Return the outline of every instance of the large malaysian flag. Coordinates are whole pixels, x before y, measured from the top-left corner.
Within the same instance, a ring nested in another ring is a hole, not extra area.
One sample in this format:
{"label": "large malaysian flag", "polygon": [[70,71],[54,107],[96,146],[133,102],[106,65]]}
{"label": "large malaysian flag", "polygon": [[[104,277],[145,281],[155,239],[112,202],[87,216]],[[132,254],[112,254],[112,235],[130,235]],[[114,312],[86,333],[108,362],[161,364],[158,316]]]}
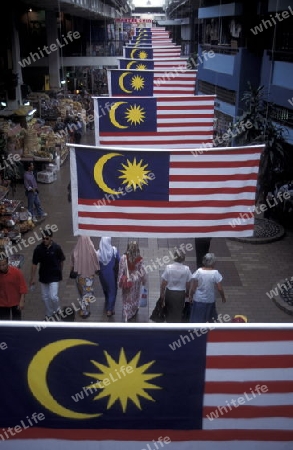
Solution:
{"label": "large malaysian flag", "polygon": [[94,147],[90,148],[77,146],[71,150],[71,173],[74,235],[85,234],[91,236],[132,236],[153,238],[180,237],[243,237],[252,236],[254,231],[254,208],[260,156],[264,145],[246,147],[206,148],[189,151],[185,149],[172,150],[140,149],[116,147]]}
{"label": "large malaysian flag", "polygon": [[108,91],[110,96],[140,96],[181,95],[194,95],[196,82],[197,71],[189,70],[178,70],[174,69],[170,71],[151,71],[111,69],[107,71],[108,83]]}
{"label": "large malaysian flag", "polygon": [[107,146],[116,146],[150,148],[191,148],[200,147],[203,143],[212,145],[213,140],[214,108],[215,96],[211,95],[195,96],[183,96],[175,96],[139,97],[99,97],[94,99],[96,126],[96,145]]}
{"label": "large malaysian flag", "polygon": [[164,70],[188,69],[188,62],[187,58],[180,58],[168,57],[166,58],[144,59],[117,58],[118,60],[119,69],[147,70],[161,70],[166,71]]}

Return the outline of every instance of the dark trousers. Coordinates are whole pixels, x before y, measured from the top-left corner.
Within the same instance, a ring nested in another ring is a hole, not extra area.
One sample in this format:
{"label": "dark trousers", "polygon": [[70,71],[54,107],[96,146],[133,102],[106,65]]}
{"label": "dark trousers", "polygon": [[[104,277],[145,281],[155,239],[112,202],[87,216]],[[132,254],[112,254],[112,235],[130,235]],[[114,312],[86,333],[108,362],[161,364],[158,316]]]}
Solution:
{"label": "dark trousers", "polygon": [[195,238],[196,261],[197,268],[203,267],[202,266],[202,260],[206,253],[208,253],[210,248],[211,238]]}
{"label": "dark trousers", "polygon": [[0,307],[0,320],[11,320],[11,316],[12,316],[12,320],[21,320],[21,311],[18,306],[14,306],[10,307]]}

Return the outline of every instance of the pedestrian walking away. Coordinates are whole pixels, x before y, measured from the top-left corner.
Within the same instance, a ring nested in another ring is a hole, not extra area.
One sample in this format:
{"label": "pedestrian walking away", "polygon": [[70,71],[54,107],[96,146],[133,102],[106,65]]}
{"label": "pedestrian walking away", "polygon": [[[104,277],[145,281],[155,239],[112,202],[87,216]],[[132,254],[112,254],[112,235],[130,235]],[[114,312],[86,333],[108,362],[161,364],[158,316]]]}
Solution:
{"label": "pedestrian walking away", "polygon": [[39,196],[39,192],[37,182],[34,173],[34,164],[31,162],[27,164],[27,169],[24,174],[24,181],[25,193],[27,197],[28,201],[28,210],[32,217],[33,221],[37,221],[39,217],[40,218],[46,217],[47,213],[42,208]]}
{"label": "pedestrian walking away", "polygon": [[185,254],[180,250],[176,249],[174,252],[174,263],[167,265],[162,277],[160,292],[160,297],[165,307],[166,322],[171,323],[183,322],[183,310],[185,303],[185,297],[188,297],[190,285],[190,281],[192,276],[190,269],[187,265],[183,265],[185,258]]}
{"label": "pedestrian walking away", "polygon": [[[134,318],[138,312],[139,306],[139,302],[141,291],[141,286],[146,284],[146,273],[143,264],[143,258],[141,257],[139,247],[136,241],[130,241],[127,247],[126,253],[122,255],[119,265],[118,280],[118,285],[122,290],[123,317],[126,322]],[[127,280],[126,284],[124,284],[124,280]],[[126,275],[129,274],[129,277]]]}
{"label": "pedestrian walking away", "polygon": [[1,253],[0,260],[0,320],[21,320],[21,311],[23,310],[25,302],[25,295],[28,291],[27,285],[22,271],[16,267],[9,265],[8,257],[2,254]]}
{"label": "pedestrian walking away", "polygon": [[63,263],[65,260],[65,256],[61,246],[53,241],[53,231],[49,228],[42,231],[42,243],[37,245],[33,253],[31,273],[30,284],[30,288],[36,284],[36,275],[38,265],[39,267],[39,280],[41,287],[42,298],[45,305],[45,312],[47,319],[56,313],[60,312],[60,305],[58,293],[59,287],[59,283],[62,279],[63,269]]}
{"label": "pedestrian walking away", "polygon": [[203,258],[203,267],[196,270],[192,276],[190,287],[189,298],[192,305],[190,320],[193,323],[202,323],[217,321],[215,287],[216,287],[221,296],[223,304],[226,302],[224,291],[221,282],[223,278],[219,271],[213,268],[217,259],[213,253],[207,253]]}
{"label": "pedestrian walking away", "polygon": [[90,308],[90,304],[96,301],[93,287],[95,274],[100,268],[95,248],[91,238],[87,236],[79,236],[76,244],[71,254],[71,270],[77,273],[76,282],[77,287],[80,299],[80,316],[85,319],[89,317],[91,313]]}
{"label": "pedestrian walking away", "polygon": [[200,238],[195,238],[196,261],[196,265],[197,269],[203,266],[203,257],[210,251],[211,239],[210,237],[204,237]]}
{"label": "pedestrian walking away", "polygon": [[105,296],[105,300],[106,314],[108,318],[115,314],[115,305],[117,293],[117,282],[119,265],[120,257],[118,251],[116,247],[111,245],[111,237],[102,237],[99,244],[99,248],[97,252],[97,256],[99,261],[100,266],[99,277],[101,284]]}

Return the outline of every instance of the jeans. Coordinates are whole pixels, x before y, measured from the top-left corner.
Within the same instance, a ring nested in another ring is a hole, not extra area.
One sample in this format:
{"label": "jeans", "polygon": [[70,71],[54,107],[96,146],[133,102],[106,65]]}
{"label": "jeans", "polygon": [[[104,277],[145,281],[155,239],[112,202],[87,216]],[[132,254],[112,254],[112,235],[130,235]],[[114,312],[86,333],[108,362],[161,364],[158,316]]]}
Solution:
{"label": "jeans", "polygon": [[41,288],[42,298],[44,302],[46,311],[46,316],[50,317],[51,316],[55,313],[60,310],[60,306],[58,294],[59,282],[52,282],[50,283],[39,283],[41,284]]}
{"label": "jeans", "polygon": [[38,193],[37,192],[27,191],[28,205],[28,210],[31,214],[32,216],[36,215],[34,213],[34,207],[35,207],[37,215],[38,216],[42,216],[44,213],[43,209],[42,209]]}
{"label": "jeans", "polygon": [[0,307],[0,320],[10,320],[10,312],[12,315],[12,320],[21,320],[21,311],[18,306],[14,306],[10,307]]}
{"label": "jeans", "polygon": [[[109,311],[113,312],[115,308],[115,305],[117,293],[117,284],[115,279],[114,276],[110,279],[104,276],[104,273],[101,271],[99,271],[99,277],[102,287],[105,298],[106,308],[107,311]],[[114,271],[113,274],[114,275]]]}

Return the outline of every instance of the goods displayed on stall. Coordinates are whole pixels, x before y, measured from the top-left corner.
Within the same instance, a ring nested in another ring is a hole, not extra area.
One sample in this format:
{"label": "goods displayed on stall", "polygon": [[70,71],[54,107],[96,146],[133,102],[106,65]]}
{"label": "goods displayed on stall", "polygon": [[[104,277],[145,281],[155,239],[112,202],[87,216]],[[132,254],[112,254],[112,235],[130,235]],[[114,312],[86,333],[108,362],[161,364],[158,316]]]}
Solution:
{"label": "goods displayed on stall", "polygon": [[0,185],[0,201],[1,201],[5,198],[9,191],[9,187]]}
{"label": "goods displayed on stall", "polygon": [[22,156],[24,147],[24,139],[26,135],[26,129],[22,128],[20,124],[16,124],[9,119],[0,118],[0,129],[4,136],[6,148],[7,153],[14,155],[18,155]]}
{"label": "goods displayed on stall", "polygon": [[[66,132],[58,133],[54,132],[55,121],[52,125],[46,125],[44,120],[34,117],[29,113],[34,111],[33,106],[24,106],[24,105],[15,110],[9,117],[0,119],[0,130],[4,133],[7,153],[18,154],[22,160],[33,160],[48,163],[55,161],[59,156],[59,164],[62,165],[68,155],[68,149],[66,145],[68,138]],[[25,120],[25,127],[15,121],[21,117],[30,118]],[[60,116],[61,112],[58,108],[57,112]]]}
{"label": "goods displayed on stall", "polygon": [[21,240],[21,235],[34,228],[34,224],[31,216],[27,209],[23,207],[21,200],[10,200],[6,198],[0,202],[0,247],[6,247]]}

